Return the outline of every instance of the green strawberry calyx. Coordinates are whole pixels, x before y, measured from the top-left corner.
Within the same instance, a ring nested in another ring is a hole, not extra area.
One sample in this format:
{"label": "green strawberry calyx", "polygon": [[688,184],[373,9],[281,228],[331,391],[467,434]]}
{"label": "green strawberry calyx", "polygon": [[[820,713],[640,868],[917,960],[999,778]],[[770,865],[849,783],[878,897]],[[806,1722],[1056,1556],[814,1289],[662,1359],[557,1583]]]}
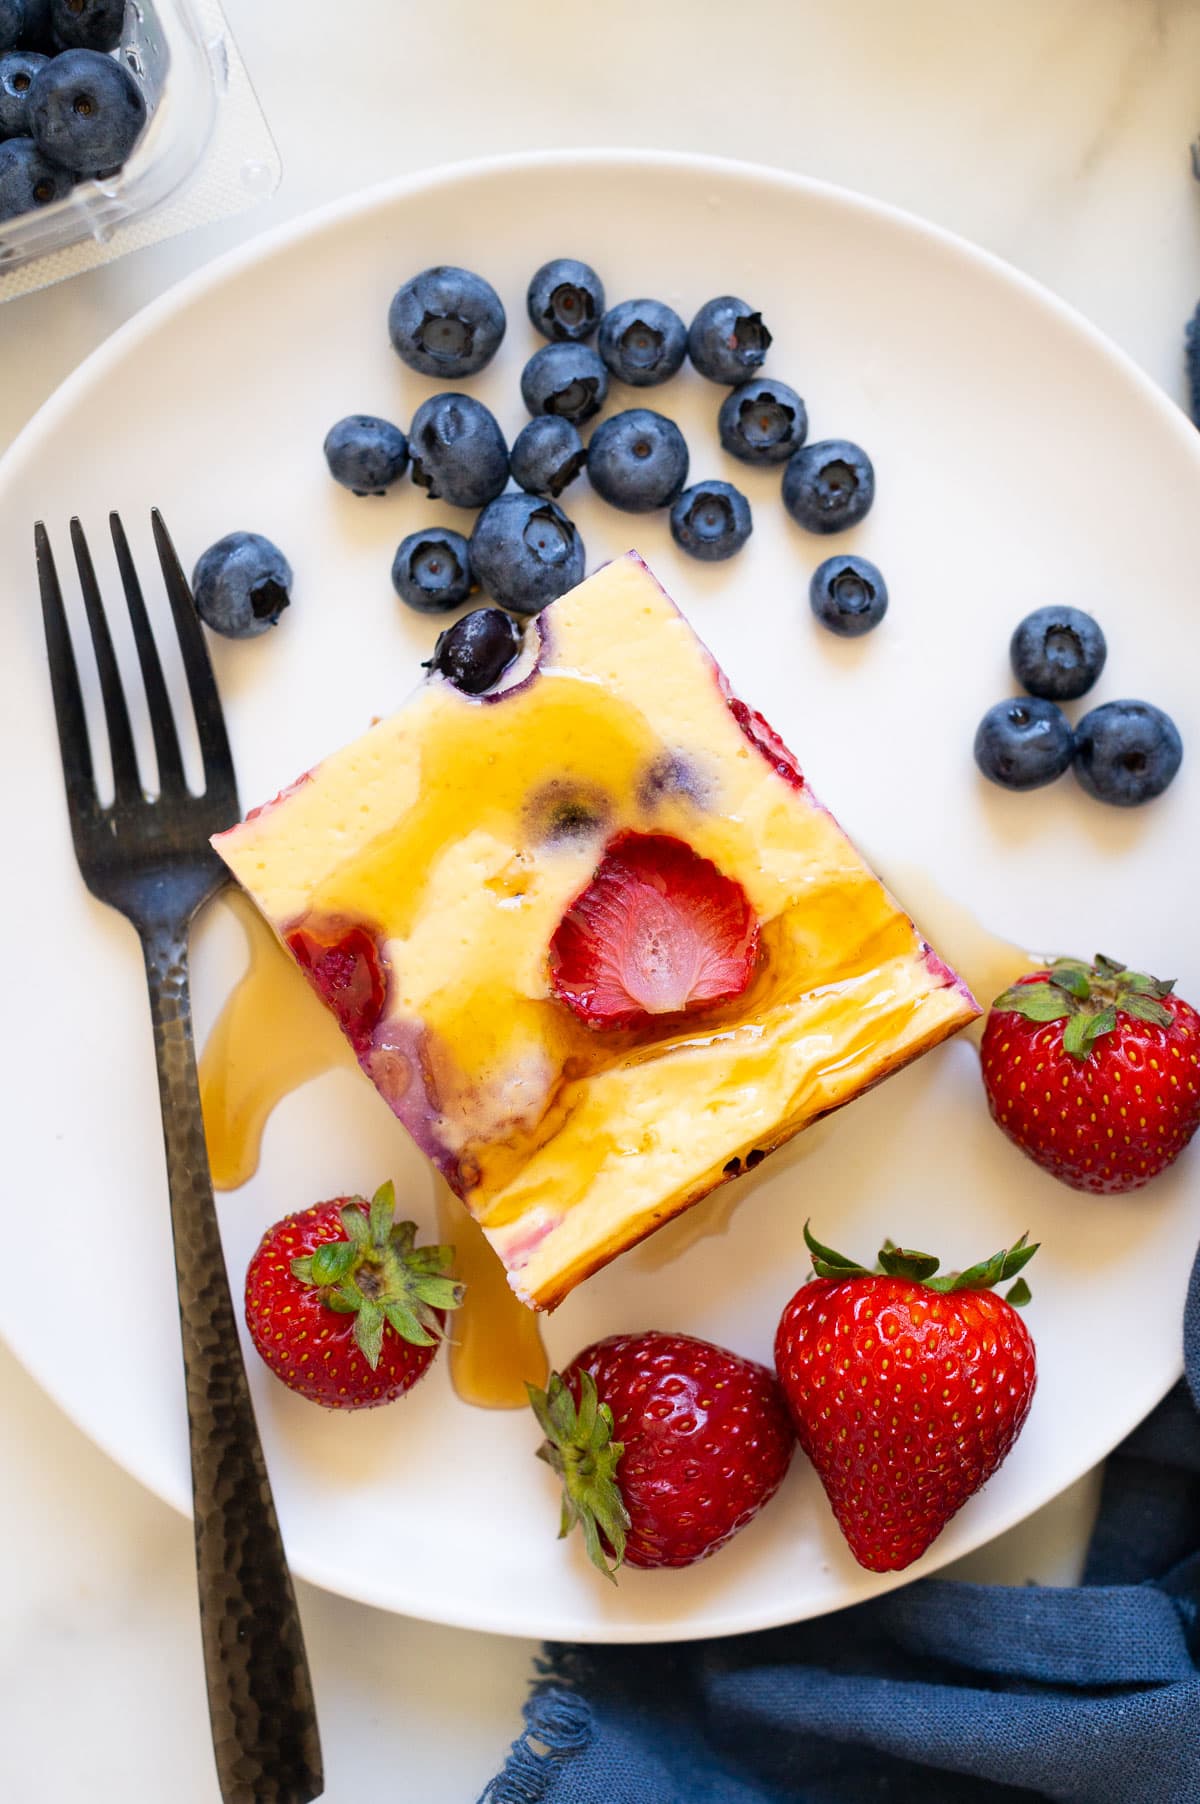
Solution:
{"label": "green strawberry calyx", "polygon": [[[537,1453],[558,1475],[562,1484],[562,1509],[559,1532],[560,1540],[578,1523],[583,1533],[586,1550],[593,1564],[612,1581],[622,1562],[630,1520],[617,1479],[617,1469],[625,1444],[613,1439],[614,1422],[610,1406],[599,1401],[595,1378],[586,1370],[579,1371],[579,1404],[561,1375],[552,1372],[545,1391],[529,1383],[526,1387],[532,1410],[546,1437]],[[605,1552],[605,1542],[613,1555],[611,1566]]]}
{"label": "green strawberry calyx", "polygon": [[1074,1059],[1086,1062],[1101,1038],[1113,1032],[1121,1015],[1169,1028],[1174,1020],[1163,1000],[1174,990],[1174,980],[1165,981],[1134,971],[1099,953],[1091,966],[1071,957],[1056,960],[1042,979],[1013,985],[993,1002],[992,1010],[1014,1012],[1033,1023],[1064,1021],[1063,1050]]}
{"label": "green strawberry calyx", "polygon": [[415,1246],[416,1224],[410,1221],[395,1222],[395,1188],[389,1180],[377,1190],[369,1204],[361,1197],[351,1198],[339,1213],[347,1238],[322,1243],[312,1254],[291,1260],[291,1272],[302,1285],[318,1288],[323,1304],[338,1313],[355,1315],[354,1339],[372,1371],[378,1368],[386,1328],[390,1327],[405,1341],[417,1346],[430,1346],[445,1338],[441,1312],[456,1309],[462,1302],[465,1287],[447,1275],[455,1254],[452,1246]]}
{"label": "green strawberry calyx", "polygon": [[940,1294],[989,1289],[1016,1278],[1004,1299],[1018,1308],[1032,1299],[1029,1287],[1021,1272],[1039,1249],[1040,1243],[1029,1244],[1027,1232],[1014,1243],[964,1271],[937,1275],[941,1263],[935,1255],[896,1246],[890,1239],[883,1241],[875,1268],[869,1269],[815,1240],[806,1221],[803,1238],[810,1251],[815,1276],[835,1280],[884,1275],[908,1279]]}

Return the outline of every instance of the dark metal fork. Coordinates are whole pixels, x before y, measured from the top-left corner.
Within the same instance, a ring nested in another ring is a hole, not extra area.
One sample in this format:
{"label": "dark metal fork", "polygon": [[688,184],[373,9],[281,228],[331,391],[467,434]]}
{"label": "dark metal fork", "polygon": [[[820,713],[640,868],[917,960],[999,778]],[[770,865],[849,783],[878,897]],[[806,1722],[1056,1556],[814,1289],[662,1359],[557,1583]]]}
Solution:
{"label": "dark metal fork", "polygon": [[159,794],[151,799],[141,783],[126,697],[87,543],[78,518],[71,521],[71,536],[103,698],[115,793],[108,807],[99,802],[78,674],[48,535],[38,522],[35,540],[46,640],[72,836],[81,874],[92,893],[130,919],[142,941],[156,1048],[186,1379],[201,1627],[214,1749],[221,1794],[227,1804],[308,1804],[323,1791],[322,1762],[305,1647],[244,1369],[213,1199],[197,1083],[188,982],[188,935],[191,919],[229,877],[208,843],[209,835],[234,823],[239,811],[231,754],[210,661],[189,588],[162,518],[153,511],[153,531],[186,674],[203,758],[204,794],[188,791],[170,699],[135,568],[119,516],[109,516],[113,540],[142,672],[158,765]]}

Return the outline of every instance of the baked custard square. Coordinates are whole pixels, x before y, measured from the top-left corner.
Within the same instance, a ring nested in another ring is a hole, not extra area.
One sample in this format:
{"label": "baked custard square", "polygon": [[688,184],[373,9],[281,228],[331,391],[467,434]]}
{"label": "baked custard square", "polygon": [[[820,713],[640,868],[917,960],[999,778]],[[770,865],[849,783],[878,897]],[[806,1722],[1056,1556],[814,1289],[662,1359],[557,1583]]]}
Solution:
{"label": "baked custard square", "polygon": [[[337,1016],[365,1073],[481,1225],[522,1301],[549,1310],[590,1273],[808,1126],[968,1024],[980,1010],[812,793],[793,757],[765,722],[733,695],[719,666],[638,556],[631,553],[603,568],[530,622],[522,655],[491,692],[473,697],[433,674],[402,707],[212,843]],[[740,995],[628,1025],[596,1026],[556,994],[551,943],[613,846],[669,842],[742,887],[757,926],[752,972]]]}

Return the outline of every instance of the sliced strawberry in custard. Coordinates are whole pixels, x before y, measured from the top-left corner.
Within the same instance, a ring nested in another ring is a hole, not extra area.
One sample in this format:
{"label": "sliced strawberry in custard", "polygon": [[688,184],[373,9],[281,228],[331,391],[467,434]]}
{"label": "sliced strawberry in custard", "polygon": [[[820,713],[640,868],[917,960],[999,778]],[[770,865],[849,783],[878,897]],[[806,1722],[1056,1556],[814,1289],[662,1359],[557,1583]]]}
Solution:
{"label": "sliced strawberry in custard", "polygon": [[627,1028],[740,996],[750,982],[758,949],[758,924],[744,889],[684,842],[670,836],[623,833],[610,842],[594,878],[564,916],[550,942],[552,991],[584,1022],[595,1028]]}
{"label": "sliced strawberry in custard", "polygon": [[368,1051],[373,1033],[383,1013],[387,992],[387,970],[376,938],[365,927],[334,920],[309,922],[286,933],[287,945],[315,989],[333,1013],[360,1058]]}

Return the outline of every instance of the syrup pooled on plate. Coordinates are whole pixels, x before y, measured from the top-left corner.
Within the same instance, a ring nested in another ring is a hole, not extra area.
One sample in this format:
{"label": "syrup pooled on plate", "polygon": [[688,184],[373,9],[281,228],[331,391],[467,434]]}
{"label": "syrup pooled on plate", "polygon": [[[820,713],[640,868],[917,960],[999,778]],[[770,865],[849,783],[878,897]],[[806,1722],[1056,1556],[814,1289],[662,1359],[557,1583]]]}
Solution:
{"label": "syrup pooled on plate", "polygon": [[969,908],[951,898],[918,866],[891,862],[880,874],[890,890],[920,923],[938,952],[965,982],[985,1012],[964,1031],[977,1047],[981,1041],[989,1010],[994,1000],[1021,977],[1045,967],[1051,960],[997,936],[984,927]]}
{"label": "syrup pooled on plate", "polygon": [[328,1070],[353,1065],[353,1054],[334,1020],[285,955],[259,913],[240,892],[233,891],[226,897],[246,932],[250,956],[245,974],[230,994],[205,1044],[199,1065],[201,1099],[213,1186],[221,1191],[237,1189],[253,1176],[259,1165],[263,1130],[274,1108],[292,1091]]}
{"label": "syrup pooled on plate", "polygon": [[[246,930],[249,949],[248,967],[228,998],[206,1042],[199,1064],[201,1099],[214,1189],[225,1191],[241,1187],[258,1169],[264,1127],[275,1107],[296,1088],[331,1069],[353,1067],[354,1059],[344,1036],[254,907],[236,890],[226,898]],[[448,1346],[451,1378],[459,1397],[486,1409],[526,1407],[525,1381],[544,1384],[548,1370],[537,1316],[522,1305],[509,1288],[503,1268],[475,1221],[438,1181],[439,1234],[455,1248],[455,1274],[467,1285],[463,1306],[455,1315]]]}

